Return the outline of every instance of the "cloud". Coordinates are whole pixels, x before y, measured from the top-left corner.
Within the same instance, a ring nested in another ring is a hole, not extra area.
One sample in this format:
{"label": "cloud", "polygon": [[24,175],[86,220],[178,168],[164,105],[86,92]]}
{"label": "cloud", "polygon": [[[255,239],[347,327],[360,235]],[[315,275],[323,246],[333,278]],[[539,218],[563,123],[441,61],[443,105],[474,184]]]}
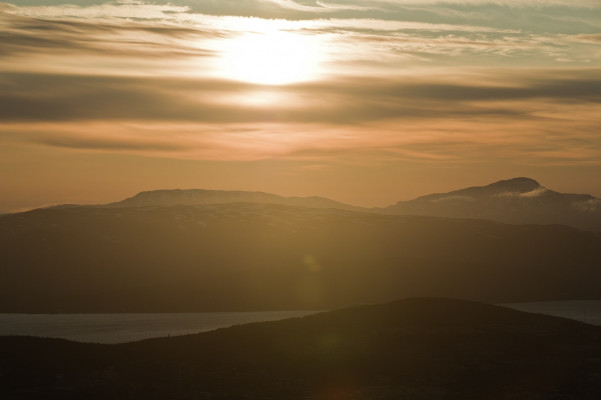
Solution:
{"label": "cloud", "polygon": [[4,24],[0,36],[0,54],[15,56],[31,55],[39,57],[45,54],[54,55],[58,53],[78,55],[94,54],[106,57],[141,57],[145,58],[166,57],[197,57],[211,54],[210,50],[197,48],[191,44],[190,39],[222,37],[220,33],[192,27],[167,25],[151,25],[134,22],[123,22],[119,23],[78,20],[49,20],[0,13],[0,23]]}
{"label": "cloud", "polygon": [[182,152],[188,149],[185,145],[174,142],[165,138],[161,140],[143,140],[140,138],[134,140],[122,137],[116,138],[111,138],[106,136],[98,137],[87,137],[81,133],[78,135],[56,135],[40,136],[35,139],[36,143],[57,147],[76,149],[111,151],[118,151],[135,152],[140,151],[144,153],[155,152]]}
{"label": "cloud", "polygon": [[315,1],[319,6],[325,8],[339,11],[340,10],[349,10],[366,11],[370,10],[377,9],[377,7],[371,6],[364,6],[352,4],[344,4],[343,2],[333,3],[322,1]]}
{"label": "cloud", "polygon": [[190,11],[189,6],[176,6],[169,4],[147,4],[140,2],[124,2],[113,4],[108,3],[96,5],[81,6],[66,4],[51,6],[45,6],[13,7],[5,8],[4,11],[35,18],[62,18],[71,17],[84,18],[105,19],[107,20],[117,18],[126,19],[149,20],[172,20],[176,18],[178,14],[186,13]]}
{"label": "cloud", "polygon": [[379,3],[386,3],[398,5],[442,5],[446,4],[455,5],[473,6],[490,5],[498,5],[518,8],[529,7],[547,7],[560,6],[573,7],[596,8],[601,8],[601,6],[597,0],[375,0]]}
{"label": "cloud", "polygon": [[[188,121],[222,123],[254,122],[351,124],[390,119],[477,117],[547,118],[530,112],[521,105],[530,100],[564,103],[601,103],[601,75],[598,70],[580,71],[576,78],[570,70],[563,73],[554,71],[545,76],[545,71],[518,74],[512,77],[501,72],[497,79],[506,81],[495,84],[471,84],[469,77],[462,83],[450,83],[431,77],[411,81],[384,79],[343,79],[335,81],[299,84],[267,89],[259,85],[213,79],[97,76],[49,74],[6,73],[0,84],[0,120],[9,121],[134,120]],[[277,104],[256,105],[250,100],[270,91],[279,99]]]}
{"label": "cloud", "polygon": [[323,6],[318,3],[315,3],[319,6],[309,6],[301,4],[292,0],[262,0],[264,1],[276,4],[278,6],[287,9],[299,11],[312,12],[325,12],[329,11],[328,8]]}
{"label": "cloud", "polygon": [[[515,162],[592,164],[600,159],[601,140],[598,133],[601,86],[597,33],[543,34],[522,31],[504,23],[513,12],[501,8],[504,20],[495,25],[485,24],[496,16],[488,8],[466,9],[454,16],[433,18],[433,10],[389,13],[384,2],[374,2],[374,11],[355,1],[317,2],[269,1],[236,2],[261,8],[292,8],[300,12],[317,14],[305,20],[221,17],[199,13],[198,3],[148,4],[132,1],[92,6],[17,7],[4,4],[0,10],[0,55],[0,127],[13,141],[85,151],[120,152],[200,159],[242,159],[283,158],[313,160],[316,166],[333,159],[339,162],[380,162],[403,159],[426,163],[481,162],[485,157]],[[234,41],[251,31],[257,35],[275,30],[317,39],[323,53],[322,74],[311,81],[269,88],[224,78],[215,66],[227,40]],[[232,2],[207,2],[203,5],[231,10]],[[560,70],[554,60],[563,58],[575,61]],[[489,3],[472,1],[472,5]]]}
{"label": "cloud", "polygon": [[[396,118],[351,124],[328,121],[314,122],[254,122],[132,119],[112,120],[73,120],[50,122],[26,122],[0,123],[0,128],[4,133],[2,143],[28,143],[84,151],[137,154],[149,156],[185,159],[234,161],[267,159],[300,160],[314,164],[377,165],[404,160],[413,164],[455,166],[472,165],[476,168],[486,162],[537,166],[570,165],[601,165],[601,139],[598,135],[598,107],[588,110],[588,123],[581,112],[571,121],[563,115],[559,119],[511,118],[504,116],[459,117],[451,114],[437,115],[433,118]],[[518,103],[517,108],[527,103]]]}
{"label": "cloud", "polygon": [[601,199],[594,198],[585,201],[577,202],[572,203],[572,206],[581,211],[594,213],[601,210]]}
{"label": "cloud", "polygon": [[373,34],[379,32],[418,31],[433,32],[449,31],[458,32],[480,32],[503,33],[520,33],[520,31],[511,29],[503,29],[478,25],[458,24],[437,23],[412,21],[363,18],[331,18],[327,19],[319,19],[307,21],[289,22],[290,26],[308,31],[323,32],[328,32],[332,31],[337,32],[344,30],[352,32],[363,32]]}
{"label": "cloud", "polygon": [[569,36],[568,39],[576,42],[593,43],[601,43],[601,33],[599,34],[581,34]]}
{"label": "cloud", "polygon": [[[316,38],[323,56],[323,65],[329,75],[369,67],[369,75],[400,66],[420,65],[425,68],[435,64],[455,66],[458,62],[467,65],[506,63],[512,58],[526,65],[547,65],[569,59],[571,63],[600,61],[601,53],[594,51],[596,35],[583,33],[572,35],[550,33],[538,34],[523,32],[510,26],[491,26],[483,19],[419,20],[383,14],[380,19],[361,15],[303,20],[271,20],[256,18],[220,17],[194,13],[185,6],[129,3],[89,6],[7,7],[11,12],[0,13],[3,28],[0,32],[0,54],[11,58],[0,62],[0,69],[19,71],[46,68],[54,71],[67,70],[78,73],[121,73],[135,70],[155,74],[173,71],[189,75],[193,68],[209,75],[216,62],[197,62],[200,57],[218,58],[223,47],[221,39],[234,40],[250,31],[259,32],[274,30],[290,32],[297,36]],[[65,55],[73,55],[67,63]],[[576,40],[583,45],[572,46]]]}
{"label": "cloud", "polygon": [[538,197],[545,194],[549,190],[543,187],[539,187],[537,188],[527,192],[506,192],[497,194],[498,197],[512,197],[529,198],[533,198]]}

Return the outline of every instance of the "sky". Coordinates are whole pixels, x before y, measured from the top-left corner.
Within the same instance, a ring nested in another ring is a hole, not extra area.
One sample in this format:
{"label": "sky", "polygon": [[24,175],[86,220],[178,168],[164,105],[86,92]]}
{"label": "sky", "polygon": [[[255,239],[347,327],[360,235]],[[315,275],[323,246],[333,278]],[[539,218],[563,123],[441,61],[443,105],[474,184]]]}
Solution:
{"label": "sky", "polygon": [[264,191],[284,195],[319,195],[360,206],[383,206],[433,192],[443,192],[520,176],[532,177],[553,190],[601,195],[601,0],[175,0],[171,1],[17,0],[0,4],[0,214],[61,203],[95,204],[120,200],[143,190],[185,188]]}

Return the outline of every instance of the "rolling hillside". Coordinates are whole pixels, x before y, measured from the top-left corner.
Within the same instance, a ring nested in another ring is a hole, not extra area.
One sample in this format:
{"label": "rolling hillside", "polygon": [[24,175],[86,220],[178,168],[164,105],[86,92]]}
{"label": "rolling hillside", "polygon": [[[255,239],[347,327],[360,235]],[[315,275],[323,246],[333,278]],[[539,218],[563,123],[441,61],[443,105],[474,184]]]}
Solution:
{"label": "rolling hillside", "polygon": [[21,337],[0,337],[0,394],[3,399],[156,399],[179,398],[208,399],[324,399],[437,400],[526,399],[549,400],[568,399],[591,400],[601,397],[601,332],[599,328],[569,320],[521,312],[500,307],[457,300],[434,298],[411,298],[390,303],[351,308],[294,319],[238,326],[189,336],[155,339],[119,345],[96,345],[71,342],[64,340]]}
{"label": "rolling hillside", "polygon": [[341,210],[245,203],[199,206],[42,209],[0,217],[0,274],[0,312],[236,311],[290,309],[325,309],[359,303],[384,301],[404,296],[449,296],[495,302],[601,298],[599,283],[601,276],[601,235],[558,225],[508,225],[485,221],[386,215]]}

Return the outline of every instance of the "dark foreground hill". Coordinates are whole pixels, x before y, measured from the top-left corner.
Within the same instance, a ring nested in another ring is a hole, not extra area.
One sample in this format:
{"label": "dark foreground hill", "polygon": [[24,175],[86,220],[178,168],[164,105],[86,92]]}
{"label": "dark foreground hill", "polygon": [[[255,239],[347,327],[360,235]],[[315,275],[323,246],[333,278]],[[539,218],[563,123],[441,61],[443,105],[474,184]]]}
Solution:
{"label": "dark foreground hill", "polygon": [[601,399],[601,332],[599,328],[569,320],[521,312],[500,307],[455,300],[428,298],[413,298],[380,305],[364,306],[276,322],[250,324],[194,335],[149,340],[121,345],[98,345],[77,343],[64,340],[21,337],[0,337],[0,398],[7,399],[323,399],[499,400],[503,399],[538,400]]}
{"label": "dark foreground hill", "polygon": [[384,215],[329,209],[318,209],[277,205],[233,203],[205,206],[43,209],[0,217],[0,312],[137,312],[230,311],[292,309],[329,309],[357,303],[385,301],[403,296],[447,296],[494,302],[601,298],[601,235],[563,226],[507,225],[485,221]]}
{"label": "dark foreground hill", "polygon": [[601,232],[601,199],[585,194],[574,194],[560,193],[546,188],[533,179],[523,177],[499,181],[485,186],[471,187],[450,192],[426,195],[410,201],[401,201],[392,206],[381,209],[380,212],[403,215],[421,215],[460,218],[487,219],[505,223],[524,224],[563,224],[583,229]]}

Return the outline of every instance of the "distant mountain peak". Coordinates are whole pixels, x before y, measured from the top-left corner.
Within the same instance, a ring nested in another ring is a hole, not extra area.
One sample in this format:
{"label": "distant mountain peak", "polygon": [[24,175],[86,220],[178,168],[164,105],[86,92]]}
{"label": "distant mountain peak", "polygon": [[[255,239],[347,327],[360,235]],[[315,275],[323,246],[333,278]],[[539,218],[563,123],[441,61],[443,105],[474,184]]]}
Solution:
{"label": "distant mountain peak", "polygon": [[[437,193],[419,197],[413,201],[425,201],[435,203],[453,201],[451,202],[461,201],[459,202],[473,201],[485,198],[512,197],[536,197],[549,191],[533,179],[525,177],[517,177],[512,179],[502,180],[483,186],[475,186],[457,190],[446,193]],[[396,204],[396,206],[406,203],[401,201]]]}
{"label": "distant mountain peak", "polygon": [[407,215],[417,215],[456,218],[486,219],[506,223],[531,224],[563,224],[586,230],[601,231],[601,199],[585,194],[561,193],[548,189],[532,178],[524,177],[517,177],[512,179],[502,180],[483,186],[475,186],[444,193],[438,193],[422,196],[410,201],[401,201],[390,207],[383,209],[384,213]]}
{"label": "distant mountain peak", "polygon": [[512,192],[524,193],[534,191],[543,188],[536,180],[530,178],[524,177],[518,177],[510,179],[499,181],[486,186],[487,188],[501,191]]}
{"label": "distant mountain peak", "polygon": [[287,197],[274,194],[256,191],[235,191],[200,189],[168,189],[166,190],[156,190],[144,191],[137,194],[124,200],[106,205],[109,207],[133,207],[156,206],[199,205],[249,202],[247,203],[279,204],[315,208],[335,208],[349,210],[363,210],[362,208],[346,204],[322,197],[315,196],[307,197]]}

